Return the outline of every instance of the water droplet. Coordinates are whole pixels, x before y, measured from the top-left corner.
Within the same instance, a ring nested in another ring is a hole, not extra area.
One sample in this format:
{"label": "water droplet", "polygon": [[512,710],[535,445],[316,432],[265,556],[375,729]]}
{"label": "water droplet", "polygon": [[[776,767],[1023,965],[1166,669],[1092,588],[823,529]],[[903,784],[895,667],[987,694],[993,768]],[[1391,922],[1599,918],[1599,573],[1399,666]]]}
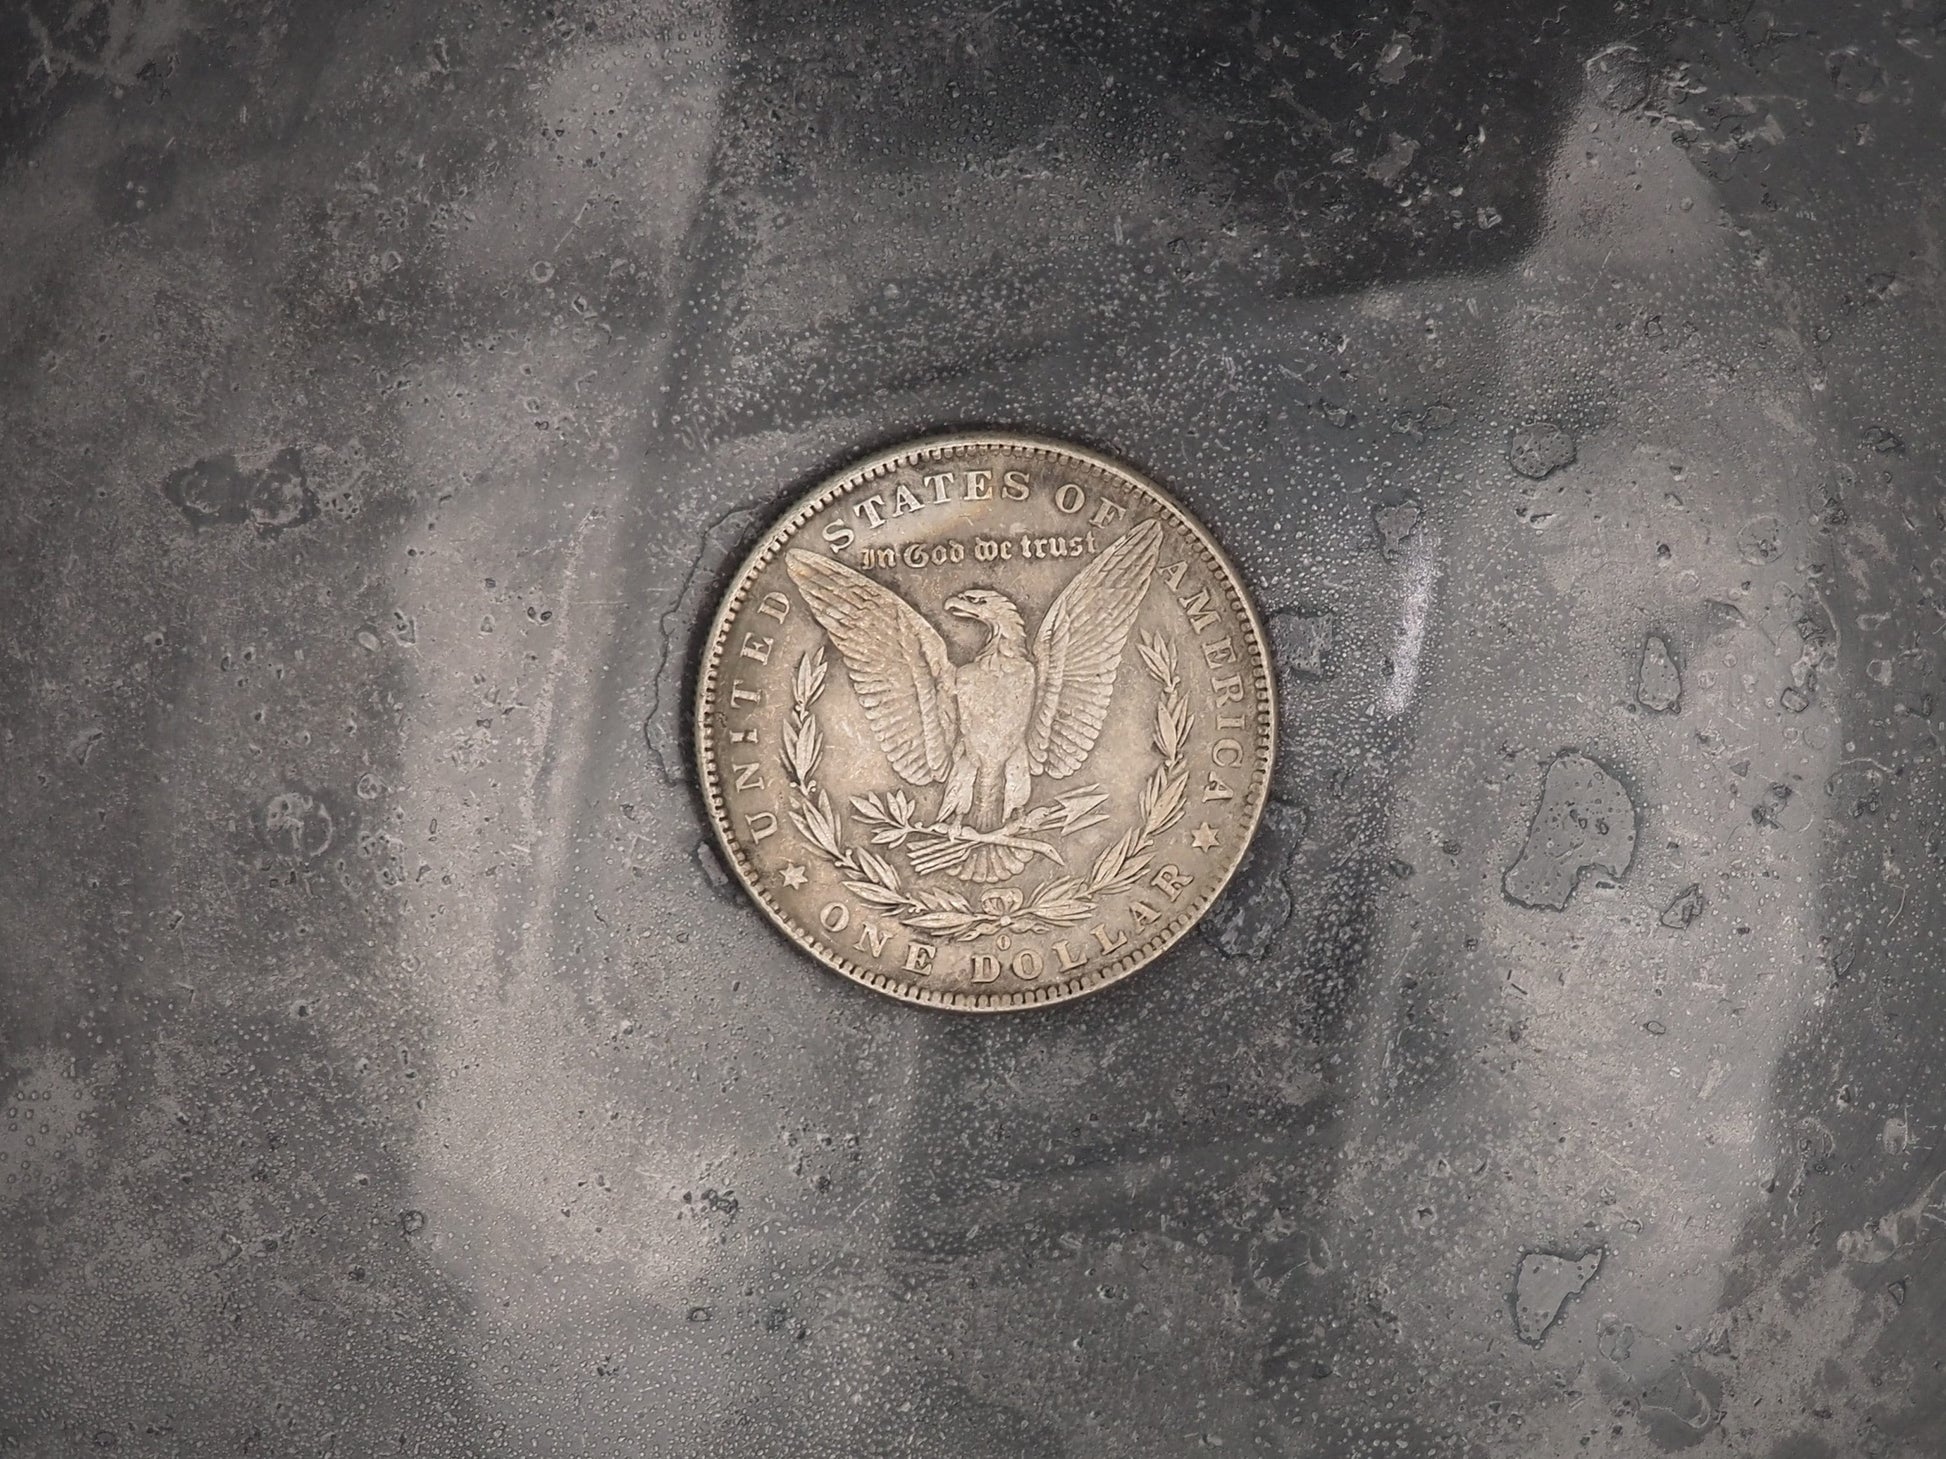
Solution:
{"label": "water droplet", "polygon": [[1625,874],[1632,862],[1636,838],[1636,813],[1631,797],[1619,781],[1596,761],[1571,749],[1556,756],[1546,771],[1541,798],[1520,854],[1503,878],[1503,891],[1510,900],[1527,907],[1564,910],[1585,871],[1598,868],[1617,878]]}
{"label": "water droplet", "polygon": [[1792,788],[1782,783],[1773,783],[1767,786],[1762,798],[1752,809],[1751,815],[1754,823],[1769,828],[1778,828],[1781,824],[1781,813],[1792,797]]}
{"label": "water droplet", "polygon": [[1334,618],[1324,613],[1311,614],[1284,608],[1273,613],[1267,623],[1277,667],[1313,679],[1325,677],[1327,659],[1334,642]]}
{"label": "water droplet", "polygon": [[1401,503],[1375,508],[1373,514],[1374,524],[1379,535],[1382,554],[1389,561],[1397,558],[1406,542],[1413,536],[1423,517],[1423,510],[1416,501],[1409,499]]}
{"label": "water droplet", "polygon": [[330,847],[334,832],[334,821],[329,809],[315,796],[299,791],[289,791],[274,796],[263,806],[262,821],[265,838],[282,852],[306,860],[314,859]]}
{"label": "water droplet", "polygon": [[1875,60],[1855,46],[1833,50],[1826,56],[1826,70],[1837,93],[1846,100],[1861,103],[1869,103],[1878,99],[1883,92],[1885,81],[1882,69]]}
{"label": "water droplet", "polygon": [[1262,821],[1245,859],[1230,886],[1207,914],[1207,933],[1226,956],[1265,957],[1291,916],[1295,905],[1289,887],[1289,871],[1302,842],[1308,820],[1302,808],[1274,799],[1266,805]]}
{"label": "water droplet", "polygon": [[1510,434],[1507,455],[1510,466],[1520,475],[1536,480],[1544,479],[1558,470],[1575,462],[1577,458],[1577,444],[1574,437],[1563,427],[1551,421],[1531,421],[1517,428]]}
{"label": "water droplet", "polygon": [[1605,1254],[1598,1247],[1575,1258],[1536,1250],[1523,1254],[1516,1276],[1513,1297],[1516,1333],[1523,1342],[1538,1346],[1559,1319],[1569,1300],[1579,1295],[1598,1274]]}
{"label": "water droplet", "polygon": [[1739,531],[1737,547],[1742,560],[1753,565],[1764,565],[1774,560],[1781,554],[1783,529],[1780,519],[1774,514],[1762,514],[1747,521]]}
{"label": "water droplet", "polygon": [[1642,105],[1648,98],[1652,80],[1651,70],[1643,54],[1634,46],[1626,43],[1617,43],[1602,50],[1588,60],[1585,67],[1588,83],[1598,103],[1612,112],[1625,112]]}
{"label": "water droplet", "polygon": [[1678,707],[1682,688],[1682,681],[1680,669],[1665,639],[1651,633],[1644,641],[1638,675],[1637,700],[1643,707],[1657,713],[1672,712]]}
{"label": "water droplet", "polygon": [[712,890],[722,895],[733,895],[730,877],[714,844],[708,840],[701,840],[695,845],[694,854],[699,868]]}
{"label": "water droplet", "polygon": [[285,447],[260,467],[245,468],[232,451],[214,455],[171,473],[163,482],[163,493],[195,527],[249,524],[266,537],[308,522],[318,514],[318,498],[306,479],[301,449]]}
{"label": "water droplet", "polygon": [[1662,926],[1674,929],[1683,929],[1692,925],[1702,913],[1706,904],[1699,884],[1691,884],[1676,895],[1661,912],[1659,920]]}

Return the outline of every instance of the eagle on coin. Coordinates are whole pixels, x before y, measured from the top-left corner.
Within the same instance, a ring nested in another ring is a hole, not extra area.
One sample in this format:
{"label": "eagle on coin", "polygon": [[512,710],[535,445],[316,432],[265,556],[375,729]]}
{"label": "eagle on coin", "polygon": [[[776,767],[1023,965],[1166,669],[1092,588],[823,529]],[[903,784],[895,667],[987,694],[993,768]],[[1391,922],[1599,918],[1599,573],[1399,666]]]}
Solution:
{"label": "eagle on coin", "polygon": [[[988,636],[970,663],[954,664],[939,630],[899,595],[832,559],[796,548],[786,553],[786,569],[846,665],[851,683],[884,752],[901,778],[916,786],[945,783],[940,818],[985,833],[998,832],[1027,806],[1034,776],[1068,777],[1084,763],[1101,734],[1130,632],[1158,564],[1162,532],[1153,519],[1137,525],[1077,573],[1048,609],[1030,643],[1020,607],[999,591],[975,586],[944,599],[944,612],[981,623]],[[1003,881],[1024,869],[1031,853],[1007,844],[979,843],[955,869],[958,877],[980,883]]]}

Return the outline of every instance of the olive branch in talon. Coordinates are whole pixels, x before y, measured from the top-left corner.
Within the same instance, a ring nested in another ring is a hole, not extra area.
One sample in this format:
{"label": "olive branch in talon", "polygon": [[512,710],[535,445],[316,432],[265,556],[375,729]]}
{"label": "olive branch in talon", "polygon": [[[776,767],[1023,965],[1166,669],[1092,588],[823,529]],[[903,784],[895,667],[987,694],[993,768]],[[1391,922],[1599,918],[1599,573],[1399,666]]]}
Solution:
{"label": "olive branch in talon", "polygon": [[[1175,648],[1155,633],[1145,631],[1137,647],[1145,667],[1161,690],[1152,742],[1160,759],[1138,797],[1141,819],[1097,857],[1087,878],[1055,877],[1026,892],[1009,886],[983,892],[977,912],[963,895],[921,887],[907,891],[894,865],[869,847],[845,845],[841,815],[814,776],[824,745],[814,708],[826,685],[827,663],[822,644],[802,656],[793,677],[793,704],[781,755],[794,802],[789,812],[796,829],[833,864],[848,891],[910,928],[966,941],[1003,933],[1056,931],[1093,917],[1101,897],[1130,889],[1151,867],[1153,843],[1185,815],[1188,774],[1183,759],[1193,720],[1183,699]],[[994,831],[982,832],[955,823],[918,821],[918,804],[902,790],[852,797],[852,811],[871,831],[872,844],[904,849],[918,874],[929,875],[958,866],[977,844],[1004,844],[1066,864],[1054,845],[1027,838],[1050,830],[1062,838],[1108,819],[1099,809],[1108,797],[1097,785],[1072,790]]]}
{"label": "olive branch in talon", "polygon": [[916,873],[931,875],[958,867],[977,844],[1002,845],[1065,865],[1059,850],[1047,841],[1030,839],[1031,835],[1048,828],[1063,837],[1107,819],[1097,809],[1108,797],[1096,784],[1062,794],[1054,803],[1037,808],[992,831],[981,831],[957,822],[921,822],[916,819],[917,806],[910,796],[896,789],[882,798],[876,793],[851,798],[852,809],[859,820],[875,827],[870,840],[877,845],[904,847]]}
{"label": "olive branch in talon", "polygon": [[904,922],[908,915],[943,910],[966,910],[964,900],[949,893],[906,892],[896,869],[884,857],[866,847],[847,847],[843,842],[842,820],[826,789],[815,780],[824,745],[823,733],[815,716],[815,706],[826,686],[828,665],[822,644],[801,657],[792,678],[793,706],[786,728],[781,756],[793,801],[788,815],[800,833],[832,863],[847,890],[867,904],[888,911]]}

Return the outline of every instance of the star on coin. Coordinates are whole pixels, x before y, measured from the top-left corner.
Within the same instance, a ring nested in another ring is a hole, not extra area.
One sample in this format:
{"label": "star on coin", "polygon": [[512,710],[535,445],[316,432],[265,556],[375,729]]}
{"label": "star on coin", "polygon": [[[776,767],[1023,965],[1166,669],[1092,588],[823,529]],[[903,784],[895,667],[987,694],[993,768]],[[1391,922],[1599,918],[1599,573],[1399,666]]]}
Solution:
{"label": "star on coin", "polygon": [[780,878],[787,887],[794,889],[800,888],[806,883],[807,873],[803,865],[790,861],[780,870]]}
{"label": "star on coin", "polygon": [[1206,851],[1213,849],[1218,845],[1218,834],[1206,819],[1192,832],[1191,841],[1195,849]]}

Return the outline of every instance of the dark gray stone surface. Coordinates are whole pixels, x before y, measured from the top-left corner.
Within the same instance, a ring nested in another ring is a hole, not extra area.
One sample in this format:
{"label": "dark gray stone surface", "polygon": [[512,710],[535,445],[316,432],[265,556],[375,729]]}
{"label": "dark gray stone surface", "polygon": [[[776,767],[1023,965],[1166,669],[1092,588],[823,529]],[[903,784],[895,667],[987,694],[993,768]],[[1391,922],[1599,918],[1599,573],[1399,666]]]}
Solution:
{"label": "dark gray stone surface", "polygon": [[[574,1455],[1327,1456],[1935,1456],[1943,1428],[1941,802],[1944,30],[1933,3],[1081,5],[478,0],[13,0],[0,6],[0,949],[0,1453]],[[791,955],[708,855],[683,732],[698,636],[743,542],[823,470],[919,431],[984,424],[1061,434],[1126,457],[1180,494],[1237,558],[1287,649],[1278,820],[1223,920],[1111,993],[1031,1018],[959,1021],[882,1001]],[[1632,862],[1538,911],[1502,896],[1563,745],[1611,773],[1641,817]],[[1638,668],[1650,633],[1680,651],[1680,712],[1641,713]],[[1544,1276],[1522,1260],[1595,1254],[1600,1271],[1542,1322]]]}

